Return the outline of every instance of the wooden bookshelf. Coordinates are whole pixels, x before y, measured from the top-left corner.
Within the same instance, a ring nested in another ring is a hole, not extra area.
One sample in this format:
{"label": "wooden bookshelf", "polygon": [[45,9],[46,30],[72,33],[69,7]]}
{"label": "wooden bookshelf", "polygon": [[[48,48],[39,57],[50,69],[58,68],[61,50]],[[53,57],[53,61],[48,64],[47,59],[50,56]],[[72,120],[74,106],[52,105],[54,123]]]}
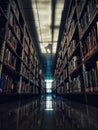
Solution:
{"label": "wooden bookshelf", "polygon": [[[58,94],[70,93],[86,93],[91,92],[93,95],[93,93],[98,91],[98,44],[98,1],[96,0],[71,0],[66,20],[62,38],[61,41],[61,43],[58,54],[57,62],[54,75],[54,79],[56,86],[54,91]],[[64,34],[66,34],[67,40],[66,42],[62,42],[64,41]],[[66,70],[68,71],[67,74],[68,72],[67,76],[62,73],[67,71]],[[64,91],[65,92],[61,93],[61,92],[62,86]],[[61,55],[61,54],[63,54],[62,58]],[[63,78],[63,82],[62,80]],[[61,86],[61,90],[60,88]]]}
{"label": "wooden bookshelf", "polygon": [[[17,1],[18,0],[14,0],[8,1],[9,0],[5,0],[1,2],[0,3],[0,29],[1,27],[0,34],[0,75],[1,79],[0,80],[0,84],[2,84],[0,91],[3,93],[24,93],[41,94],[40,90],[43,85],[43,83],[40,87],[41,81],[42,79],[40,78],[39,71],[39,64],[38,60],[34,46],[34,44],[31,37],[23,15],[20,9],[20,7]],[[6,5],[4,4],[7,3]]]}

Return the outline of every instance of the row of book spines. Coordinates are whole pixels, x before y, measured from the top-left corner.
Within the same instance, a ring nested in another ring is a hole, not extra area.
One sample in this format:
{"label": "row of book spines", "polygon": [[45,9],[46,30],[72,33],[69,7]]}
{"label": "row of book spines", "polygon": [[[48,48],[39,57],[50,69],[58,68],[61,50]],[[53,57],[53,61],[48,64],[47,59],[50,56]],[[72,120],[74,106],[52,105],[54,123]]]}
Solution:
{"label": "row of book spines", "polygon": [[[14,35],[10,29],[8,30],[7,40],[8,40],[8,42],[15,52],[16,51],[18,42]],[[27,56],[29,54],[29,48],[28,45],[26,44],[26,42],[23,43],[25,52],[27,53]],[[25,40],[24,41],[25,41]]]}
{"label": "row of book spines", "polygon": [[65,57],[67,49],[67,47],[65,47],[65,49],[64,47],[62,51],[61,49],[61,55],[59,55],[59,58],[63,60]]}
{"label": "row of book spines", "polygon": [[[17,19],[17,24],[18,22],[19,26],[21,26],[22,31],[24,27],[24,21],[21,11],[18,6],[16,2],[14,1],[12,1],[11,4],[10,13],[13,14],[14,18]],[[10,14],[9,18],[11,16]],[[12,18],[11,17],[11,19],[12,19]]]}
{"label": "row of book spines", "polygon": [[[21,32],[19,26],[18,24],[17,26],[17,23],[15,19],[14,15],[11,10],[10,15],[10,19],[9,20],[11,25],[13,26],[16,33],[19,39],[21,39]],[[30,43],[30,38],[28,32],[27,34],[27,29],[25,29],[26,28],[24,24],[24,36],[26,37],[23,39],[26,39],[27,43]],[[28,49],[26,49],[27,54],[28,53]],[[20,36],[20,37],[19,38],[19,36]]]}
{"label": "row of book spines", "polygon": [[3,81],[1,82],[3,82],[2,91],[2,92],[6,93],[17,92],[17,86],[19,82],[15,82],[12,77],[9,76],[9,75],[1,74],[4,75]]}
{"label": "row of book spines", "polygon": [[30,51],[29,48],[24,38],[24,44],[23,42],[25,52],[26,52],[28,56]]}
{"label": "row of book spines", "polygon": [[33,59],[35,52],[34,53],[34,48],[30,46],[30,59]]}
{"label": "row of book spines", "polygon": [[56,66],[58,68],[60,66],[62,66],[60,65],[64,63],[63,62],[67,63],[67,56],[66,56],[62,59],[63,58],[58,58]]}
{"label": "row of book spines", "polygon": [[81,42],[82,48],[82,58],[84,59],[91,54],[97,49],[98,45],[97,46],[98,42],[98,21],[95,26],[93,26],[87,37]]}
{"label": "row of book spines", "polygon": [[67,37],[68,42],[69,42],[73,35],[74,30],[75,30],[76,25],[76,21],[77,20],[73,19],[69,30],[68,33],[68,39]]}
{"label": "row of book spines", "polygon": [[38,90],[37,85],[36,87],[33,83],[33,85],[28,83],[23,82],[22,85],[21,89],[21,93],[30,93],[31,92],[33,94],[38,94]]}
{"label": "row of book spines", "polygon": [[[18,22],[21,22],[21,20],[18,19],[20,18],[20,11],[18,10],[18,8],[15,2],[14,2],[14,4],[12,4],[12,7],[15,7],[13,9],[14,10],[14,13],[12,11],[10,11],[10,19],[9,20],[11,24],[13,25],[12,23],[14,23],[15,16],[17,17]],[[30,44],[30,36],[29,36],[28,30],[25,24],[23,25],[23,32],[24,32],[24,36],[28,44],[28,45]],[[16,15],[14,16],[14,15]],[[16,12],[16,13],[15,12]]]}
{"label": "row of book spines", "polygon": [[76,40],[72,40],[69,47],[68,48],[68,56],[69,58],[74,50],[75,50],[76,46]]}
{"label": "row of book spines", "polygon": [[4,63],[8,65],[14,69],[15,69],[16,65],[16,62],[17,58],[11,53],[12,52],[8,50],[10,49],[6,48],[4,58]]}
{"label": "row of book spines", "polygon": [[60,69],[56,69],[54,75],[54,76],[63,77],[64,80],[68,75],[68,68],[63,67]]}
{"label": "row of book spines", "polygon": [[35,69],[32,70],[28,70],[25,66],[25,64],[22,68],[22,75],[23,73],[24,77],[26,77],[30,78],[32,81],[32,77],[34,77],[35,75],[35,77],[39,74],[36,73]]}
{"label": "row of book spines", "polygon": [[38,68],[34,68],[34,65],[32,70],[32,67],[31,69],[26,67],[23,63],[22,70],[22,74],[27,77],[30,77],[30,73],[33,77],[33,74],[37,79],[38,77],[38,72],[39,74],[38,70],[39,72]]}
{"label": "row of book spines", "polygon": [[66,49],[67,50],[66,48],[62,48],[64,49],[59,51],[61,52],[59,56],[58,55],[57,63],[57,67],[59,64],[59,67],[62,63],[62,61],[63,59],[66,63],[67,61]]}
{"label": "row of book spines", "polygon": [[24,25],[24,33],[25,39],[28,45],[30,44],[30,38],[27,27]]}
{"label": "row of book spines", "polygon": [[24,62],[28,67],[30,62],[29,58],[25,53],[24,51],[23,53],[23,58],[22,58]]}
{"label": "row of book spines", "polygon": [[38,67],[38,66],[36,62],[32,62],[34,63],[30,62],[30,61],[26,55],[24,57],[26,58],[23,58],[23,62],[29,69],[30,70],[32,71],[36,69],[37,71]]}
{"label": "row of book spines", "polygon": [[[15,33],[21,42],[22,42],[21,38],[22,40],[22,34],[19,26],[16,21],[14,14],[11,12],[10,11],[10,16],[9,21],[10,25],[14,27],[14,29]],[[24,38],[29,46],[30,42],[30,38],[28,34],[27,35],[27,31],[25,31],[27,29],[24,29],[24,37]],[[26,28],[25,25],[24,28]]]}
{"label": "row of book spines", "polygon": [[[66,92],[81,92],[81,88],[83,87],[83,81],[84,79],[84,85],[86,93],[87,92],[91,92],[98,91],[98,84],[95,77],[92,77],[90,77],[91,72],[94,72],[94,75],[93,76],[95,75],[95,72],[94,71],[91,71],[87,72],[87,74],[85,74],[83,80],[81,79],[77,78],[72,81],[70,81],[68,85],[65,85],[65,88]],[[89,77],[90,79],[91,80],[88,79]]]}
{"label": "row of book spines", "polygon": [[25,66],[24,64],[22,67],[22,75],[25,77],[29,78],[29,74],[30,72]]}
{"label": "row of book spines", "polygon": [[63,76],[63,78],[65,74],[67,78],[68,73],[67,75],[66,72],[67,74],[67,67],[66,70],[63,66],[60,71],[60,69],[55,69],[54,75],[55,79],[57,77]]}
{"label": "row of book spines", "polygon": [[93,0],[89,1],[88,2],[87,7],[85,12],[84,13],[84,14],[80,20],[80,26],[79,30],[80,28],[80,33],[83,32],[88,25],[91,21],[92,17],[93,17],[95,12],[96,4],[98,4],[98,3],[95,2],[95,4]]}
{"label": "row of book spines", "polygon": [[[26,82],[22,80],[22,82],[18,81],[17,81],[8,75],[5,75],[3,72],[2,76],[3,75],[1,80],[0,81],[0,88],[1,92],[8,93],[14,92],[18,92],[21,85],[21,89],[25,89],[26,91],[24,92],[27,92],[27,90],[30,90],[30,82]],[[36,83],[37,84],[38,84],[37,80]],[[35,79],[34,78],[34,80],[35,80]],[[22,93],[22,90],[21,91]]]}
{"label": "row of book spines", "polygon": [[9,22],[11,26],[12,26],[15,33],[19,40],[22,42],[21,40],[22,38],[22,33],[20,28],[17,22],[13,13],[11,11],[10,13]]}
{"label": "row of book spines", "polygon": [[65,93],[69,93],[70,91],[69,83],[68,82],[63,86],[61,86],[57,88],[57,93],[61,94]]}
{"label": "row of book spines", "polygon": [[10,45],[15,52],[16,52],[18,41],[17,40],[10,29],[8,31],[7,40]]}
{"label": "row of book spines", "polygon": [[80,74],[79,76],[78,76],[72,80],[71,80],[68,82],[67,82],[62,86],[59,87],[63,87],[65,90],[66,93],[67,91],[70,92],[80,92],[82,87],[83,87],[83,80]]}
{"label": "row of book spines", "polygon": [[70,25],[69,25],[71,21],[73,14],[74,8],[75,10],[75,5],[72,5],[71,11],[67,21],[68,27],[68,29]]}
{"label": "row of book spines", "polygon": [[[16,65],[17,57],[13,55],[13,53],[7,48],[6,48],[4,56],[4,63],[10,66],[11,68],[16,69]],[[31,65],[31,70],[33,70],[33,65]],[[1,53],[2,53],[2,52],[1,51]]]}
{"label": "row of book spines", "polygon": [[84,71],[83,74],[84,81],[85,91],[96,91],[96,87],[97,89],[98,90],[97,86],[98,88],[98,62],[96,62],[96,66],[90,70],[88,71]]}
{"label": "row of book spines", "polygon": [[21,92],[26,92],[24,93],[29,92],[30,92],[30,86],[29,82],[25,82],[23,81],[21,85]]}
{"label": "row of book spines", "polygon": [[68,76],[67,71],[67,67],[66,69],[64,68],[62,70],[58,69],[55,69],[54,76],[55,78],[63,76],[64,79]]}
{"label": "row of book spines", "polygon": [[61,43],[61,46],[62,50],[66,47],[67,39],[67,35],[64,31]]}
{"label": "row of book spines", "polygon": [[[83,79],[81,75],[79,75],[75,78],[73,78],[73,79],[69,81],[64,83],[63,81],[64,85],[58,87],[64,87],[66,93],[67,92],[81,92],[81,88],[83,87]],[[64,78],[61,78],[57,81],[56,82],[57,86],[63,79]],[[57,84],[57,82],[58,82],[58,83]]]}
{"label": "row of book spines", "polygon": [[[26,63],[28,63],[29,59],[34,65],[35,66],[39,65],[38,64],[38,60],[36,56],[36,55],[31,53],[29,48],[26,44],[26,48],[24,44],[25,49],[24,47],[22,54],[22,59],[26,60]],[[25,57],[26,55],[26,59]],[[28,54],[27,55],[27,53],[28,53]]]}
{"label": "row of book spines", "polygon": [[[65,68],[66,64],[65,60],[63,63],[62,61],[62,65],[61,65],[59,70],[61,75],[61,73],[62,73]],[[58,66],[58,68],[59,68],[59,67]]]}
{"label": "row of book spines", "polygon": [[[59,57],[57,61],[58,64],[61,58],[62,60],[64,57],[64,55],[66,51],[67,46],[66,43],[61,42],[61,46],[59,50],[58,57]],[[64,39],[64,41],[65,41],[65,40]]]}
{"label": "row of book spines", "polygon": [[34,65],[35,66],[39,65],[38,64],[38,60],[35,54],[32,54],[29,49],[27,45],[26,44],[26,48],[25,46],[23,50],[22,57],[23,61],[27,63],[25,64],[29,64],[29,61],[31,61]]}

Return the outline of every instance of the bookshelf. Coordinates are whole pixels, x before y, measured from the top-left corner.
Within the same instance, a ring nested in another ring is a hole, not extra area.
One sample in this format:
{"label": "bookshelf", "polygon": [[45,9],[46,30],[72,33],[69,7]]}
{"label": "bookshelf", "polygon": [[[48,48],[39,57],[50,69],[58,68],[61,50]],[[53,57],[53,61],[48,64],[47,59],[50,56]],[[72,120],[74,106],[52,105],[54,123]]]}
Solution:
{"label": "bookshelf", "polygon": [[5,0],[1,2],[0,3],[0,29],[1,27],[0,34],[0,78],[0,92],[3,93],[25,93],[40,94],[41,87],[40,85],[41,81],[39,71],[39,64],[38,60],[34,46],[34,44],[32,40],[27,26],[23,15],[20,9],[20,7],[17,1],[18,0]]}
{"label": "bookshelf", "polygon": [[[58,53],[58,56],[54,73],[54,89],[55,93],[60,94],[64,94],[68,93],[72,94],[77,93],[79,94],[84,93],[97,93],[98,91],[98,1],[96,0],[71,0],[66,20],[62,38],[61,41]],[[65,37],[66,35],[66,41],[65,39],[64,35]]]}

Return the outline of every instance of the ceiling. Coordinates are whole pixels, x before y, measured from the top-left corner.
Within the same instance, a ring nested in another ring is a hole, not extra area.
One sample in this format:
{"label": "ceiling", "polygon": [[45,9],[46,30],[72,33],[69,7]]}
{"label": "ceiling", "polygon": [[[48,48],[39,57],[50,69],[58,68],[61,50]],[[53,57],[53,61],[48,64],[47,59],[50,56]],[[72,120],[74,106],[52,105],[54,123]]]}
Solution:
{"label": "ceiling", "polygon": [[[53,77],[54,69],[56,61],[57,51],[58,45],[61,39],[61,35],[63,31],[66,16],[68,7],[68,0],[18,0],[25,19],[29,30],[33,41],[34,43],[35,49],[36,49],[39,60],[39,67],[42,69],[45,79],[52,79]],[[67,4],[64,4],[65,3]]]}

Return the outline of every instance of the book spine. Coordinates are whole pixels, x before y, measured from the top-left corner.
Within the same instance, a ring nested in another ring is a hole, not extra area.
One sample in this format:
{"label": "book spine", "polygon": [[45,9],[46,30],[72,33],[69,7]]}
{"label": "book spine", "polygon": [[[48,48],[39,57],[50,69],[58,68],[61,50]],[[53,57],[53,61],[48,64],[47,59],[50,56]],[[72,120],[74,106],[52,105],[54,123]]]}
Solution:
{"label": "book spine", "polygon": [[15,69],[16,65],[16,60],[17,58],[8,50],[10,49],[7,49],[5,50],[4,63],[8,65],[14,69]]}
{"label": "book spine", "polygon": [[91,30],[88,34],[86,38],[82,41],[82,60],[84,60],[88,57],[98,48],[97,39],[97,32],[98,34],[97,29],[97,22],[91,29]]}
{"label": "book spine", "polygon": [[71,55],[75,49],[76,45],[76,40],[72,40],[69,47],[68,48],[68,57],[70,58]]}
{"label": "book spine", "polygon": [[5,75],[4,87],[3,88],[2,92],[5,93],[9,93],[13,92],[15,85],[14,87],[13,79],[7,75]]}
{"label": "book spine", "polygon": [[24,37],[24,41],[23,46],[24,44],[24,49],[27,55],[29,54],[29,49],[25,39]]}

